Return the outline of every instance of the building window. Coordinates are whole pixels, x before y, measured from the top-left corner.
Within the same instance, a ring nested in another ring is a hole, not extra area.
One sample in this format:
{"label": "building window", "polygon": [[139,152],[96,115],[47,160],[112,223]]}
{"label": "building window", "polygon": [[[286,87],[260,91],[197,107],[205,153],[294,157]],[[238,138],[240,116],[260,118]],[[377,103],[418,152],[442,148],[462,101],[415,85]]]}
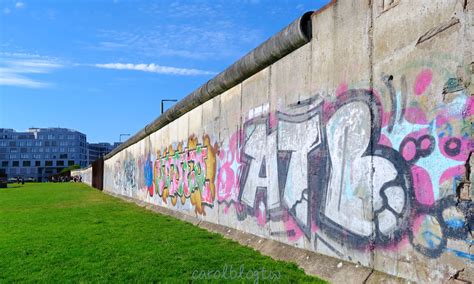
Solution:
{"label": "building window", "polygon": [[73,166],[74,165],[74,161],[73,160],[69,160],[68,162],[68,166]]}
{"label": "building window", "polygon": [[15,154],[10,154],[10,159],[16,159],[17,157],[17,155]]}
{"label": "building window", "polygon": [[35,146],[42,146],[42,141],[35,141]]}
{"label": "building window", "polygon": [[8,161],[2,161],[2,167],[8,167],[9,163]]}
{"label": "building window", "polygon": [[5,146],[3,147],[7,146],[7,142],[5,141],[0,141],[0,146]]}
{"label": "building window", "polygon": [[74,135],[68,135],[67,138],[69,140],[73,140],[74,139]]}
{"label": "building window", "polygon": [[68,142],[66,141],[60,141],[59,145],[62,146],[67,146],[68,144]]}
{"label": "building window", "polygon": [[56,153],[58,152],[58,148],[53,148],[52,147],[51,152]]}
{"label": "building window", "polygon": [[40,148],[38,149],[41,154],[44,150],[44,148]]}
{"label": "building window", "polygon": [[27,154],[21,154],[20,157],[22,159],[29,159],[29,155]]}
{"label": "building window", "polygon": [[26,145],[30,147],[33,146],[33,141],[27,141]]}
{"label": "building window", "polygon": [[51,161],[45,161],[45,166],[52,166],[53,164],[53,162]]}
{"label": "building window", "polygon": [[26,142],[24,141],[20,141],[19,144],[20,147],[25,147],[26,146]]}
{"label": "building window", "polygon": [[56,166],[64,166],[64,161],[60,160],[56,161]]}
{"label": "building window", "polygon": [[50,142],[49,141],[45,141],[44,145],[46,146],[50,146]]}
{"label": "building window", "polygon": [[[60,154],[59,158],[62,159],[67,159],[67,154]],[[63,152],[65,151],[61,151],[59,152]]]}
{"label": "building window", "polygon": [[31,166],[31,162],[29,161],[23,161],[23,167],[30,167]]}
{"label": "building window", "polygon": [[40,159],[41,157],[41,155],[39,154],[33,154],[33,158],[36,159]]}
{"label": "building window", "polygon": [[35,165],[36,167],[40,167],[41,165],[41,161],[35,161]]}
{"label": "building window", "polygon": [[50,158],[50,154],[45,154],[44,157],[45,159],[49,159]]}
{"label": "building window", "polygon": [[39,139],[43,140],[44,139],[44,135],[39,135]]}
{"label": "building window", "polygon": [[59,135],[59,139],[62,140],[60,139],[64,139],[64,135]]}
{"label": "building window", "polygon": [[50,148],[45,148],[45,152],[49,153],[50,152]]}
{"label": "building window", "polygon": [[19,167],[19,161],[13,161],[12,164],[13,167]]}
{"label": "building window", "polygon": [[69,148],[69,152],[75,152],[76,149],[74,148]]}
{"label": "building window", "polygon": [[11,148],[10,151],[10,153],[18,153],[18,149],[16,148]]}
{"label": "building window", "polygon": [[52,134],[48,134],[47,137],[48,140],[50,140],[54,139],[54,135]]}

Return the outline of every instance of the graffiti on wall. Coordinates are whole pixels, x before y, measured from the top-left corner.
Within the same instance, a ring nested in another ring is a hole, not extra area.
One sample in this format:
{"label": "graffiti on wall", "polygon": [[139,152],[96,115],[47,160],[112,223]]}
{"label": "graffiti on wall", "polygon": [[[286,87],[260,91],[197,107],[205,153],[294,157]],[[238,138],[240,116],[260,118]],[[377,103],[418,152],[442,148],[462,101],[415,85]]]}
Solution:
{"label": "graffiti on wall", "polygon": [[199,144],[196,136],[190,136],[185,147],[180,142],[175,150],[171,145],[162,152],[158,151],[157,156],[158,158],[153,162],[148,159],[145,170],[147,173],[147,185],[151,197],[156,192],[162,199],[165,204],[170,199],[173,206],[175,206],[179,198],[184,205],[188,198],[198,214],[205,214],[204,206],[212,207],[213,205],[216,193],[215,187],[216,163],[217,145],[212,145],[208,135],[204,135],[202,144]]}
{"label": "graffiti on wall", "polygon": [[471,243],[470,230],[474,227],[472,202],[459,200],[459,186],[466,174],[465,164],[472,150],[472,125],[468,122],[474,114],[474,101],[466,89],[449,78],[442,93],[452,98],[426,107],[433,92],[432,83],[436,75],[432,69],[423,67],[417,69],[415,77],[409,79],[404,75],[382,77],[383,85],[374,89],[350,88],[343,84],[337,89],[335,99],[329,100],[316,96],[287,106],[287,109],[271,112],[264,106],[252,111],[242,128],[223,140],[219,147],[205,134],[200,143],[195,135],[185,141],[138,157],[126,152],[116,163],[113,170],[113,189],[123,192],[142,192],[147,198],[175,207],[187,205],[197,214],[206,215],[205,209],[219,204],[225,214],[231,214],[241,221],[251,217],[262,228],[271,222],[282,222],[284,231],[270,230],[269,235],[286,237],[288,241],[296,241],[301,238],[322,242],[339,256],[345,254],[330,243],[336,242],[357,250],[397,249],[408,244],[424,255],[435,258],[446,252],[451,252],[464,259],[474,260],[472,253],[449,246],[449,240]]}
{"label": "graffiti on wall", "polygon": [[[272,232],[272,234],[286,234],[290,240],[305,236],[310,239],[313,232],[317,239],[331,238],[357,249],[391,248],[408,240],[416,250],[430,257],[437,257],[445,251],[452,251],[458,256],[473,260],[473,255],[447,247],[448,239],[468,241],[473,223],[471,202],[459,202],[457,195],[459,184],[466,170],[464,165],[472,149],[471,130],[462,125],[461,135],[455,135],[453,123],[464,123],[473,113],[473,99],[461,88],[455,101],[438,106],[438,111],[430,121],[418,105],[405,105],[409,89],[406,85],[406,77],[400,76],[402,90],[396,92],[391,75],[384,78],[391,106],[389,111],[384,110],[381,95],[375,91],[340,88],[335,102],[327,102],[313,98],[289,107],[311,106],[299,114],[269,113],[246,121],[243,129],[232,136],[227,147],[221,147],[218,175],[218,200],[221,204],[234,207],[239,219],[253,216],[262,227],[269,221],[285,221],[286,232]],[[431,84],[432,72],[424,68],[416,77],[412,91],[420,98]]]}

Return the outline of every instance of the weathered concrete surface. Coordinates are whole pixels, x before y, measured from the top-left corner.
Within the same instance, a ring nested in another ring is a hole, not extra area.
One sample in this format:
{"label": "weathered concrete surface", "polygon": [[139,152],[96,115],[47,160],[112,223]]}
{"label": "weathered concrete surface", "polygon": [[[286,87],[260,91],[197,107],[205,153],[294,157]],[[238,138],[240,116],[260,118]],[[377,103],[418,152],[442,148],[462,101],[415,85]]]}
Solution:
{"label": "weathered concrete surface", "polygon": [[[467,280],[472,276],[474,256],[472,249],[473,211],[473,144],[472,125],[474,114],[473,61],[474,3],[464,0],[389,0],[339,0],[311,16],[312,30],[311,41],[245,79],[231,88],[193,107],[151,134],[147,133],[136,143],[111,155],[105,162],[104,191],[169,209],[203,221],[227,227],[266,239],[259,248],[264,251],[273,250],[278,256],[279,248],[265,245],[274,241],[297,248],[330,256],[413,281],[434,283]],[[374,271],[368,279],[383,281],[383,277]],[[308,264],[308,271],[320,269]]]}

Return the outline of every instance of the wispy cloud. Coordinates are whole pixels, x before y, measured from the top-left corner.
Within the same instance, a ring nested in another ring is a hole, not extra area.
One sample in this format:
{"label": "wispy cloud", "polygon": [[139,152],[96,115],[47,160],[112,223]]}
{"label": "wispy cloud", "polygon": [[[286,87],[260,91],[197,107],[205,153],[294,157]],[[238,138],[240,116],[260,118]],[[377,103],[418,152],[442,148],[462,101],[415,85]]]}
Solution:
{"label": "wispy cloud", "polygon": [[44,88],[52,86],[51,83],[38,80],[30,77],[33,74],[45,74],[53,72],[56,69],[63,67],[57,60],[32,54],[16,53],[0,53],[0,85],[31,88]]}
{"label": "wispy cloud", "polygon": [[16,2],[15,7],[15,8],[20,9],[25,7],[25,4],[23,2],[19,1],[20,2]]}
{"label": "wispy cloud", "polygon": [[160,65],[152,63],[150,64],[141,64],[119,63],[109,63],[105,64],[98,64],[92,65],[99,68],[113,69],[120,70],[131,70],[149,72],[163,74],[180,75],[185,76],[208,75],[212,75],[217,74],[214,72],[196,69],[180,68]]}
{"label": "wispy cloud", "polygon": [[5,68],[0,68],[0,85],[9,86],[23,87],[30,88],[44,88],[49,87],[52,85],[49,83],[34,80],[18,74],[13,72],[12,71]]}
{"label": "wispy cloud", "polygon": [[10,14],[11,12],[11,10],[7,7],[6,6],[3,10],[3,13],[6,14]]}
{"label": "wispy cloud", "polygon": [[[135,54],[152,60],[163,57],[175,57],[198,60],[206,60],[235,59],[265,40],[264,31],[246,24],[245,18],[238,9],[234,9],[236,4],[219,1],[208,2],[204,1],[160,1],[158,2],[142,2],[137,8],[144,18],[147,18],[146,24],[128,29],[102,29],[97,31],[97,41],[93,44],[86,44],[86,48],[111,52],[121,52],[125,54]],[[232,11],[233,17],[225,18],[221,16]]]}

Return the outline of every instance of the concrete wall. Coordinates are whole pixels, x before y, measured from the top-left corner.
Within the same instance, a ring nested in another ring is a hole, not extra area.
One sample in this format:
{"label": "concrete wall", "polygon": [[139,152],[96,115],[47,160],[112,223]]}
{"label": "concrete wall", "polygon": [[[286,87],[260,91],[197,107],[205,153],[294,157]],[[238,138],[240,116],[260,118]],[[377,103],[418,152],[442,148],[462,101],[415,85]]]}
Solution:
{"label": "concrete wall", "polygon": [[72,177],[76,176],[80,176],[82,178],[82,182],[90,186],[92,186],[92,167],[87,167],[89,168],[80,169],[71,171],[71,175]]}
{"label": "concrete wall", "polygon": [[139,142],[130,146],[105,161],[104,190],[183,212],[209,221],[303,248],[354,262],[411,280],[440,282],[451,277],[467,277],[473,272],[472,231],[472,194],[469,159],[472,167],[473,71],[473,1],[455,0],[397,0],[391,1],[341,0],[312,15],[313,36],[310,42],[227,91],[195,108]]}

